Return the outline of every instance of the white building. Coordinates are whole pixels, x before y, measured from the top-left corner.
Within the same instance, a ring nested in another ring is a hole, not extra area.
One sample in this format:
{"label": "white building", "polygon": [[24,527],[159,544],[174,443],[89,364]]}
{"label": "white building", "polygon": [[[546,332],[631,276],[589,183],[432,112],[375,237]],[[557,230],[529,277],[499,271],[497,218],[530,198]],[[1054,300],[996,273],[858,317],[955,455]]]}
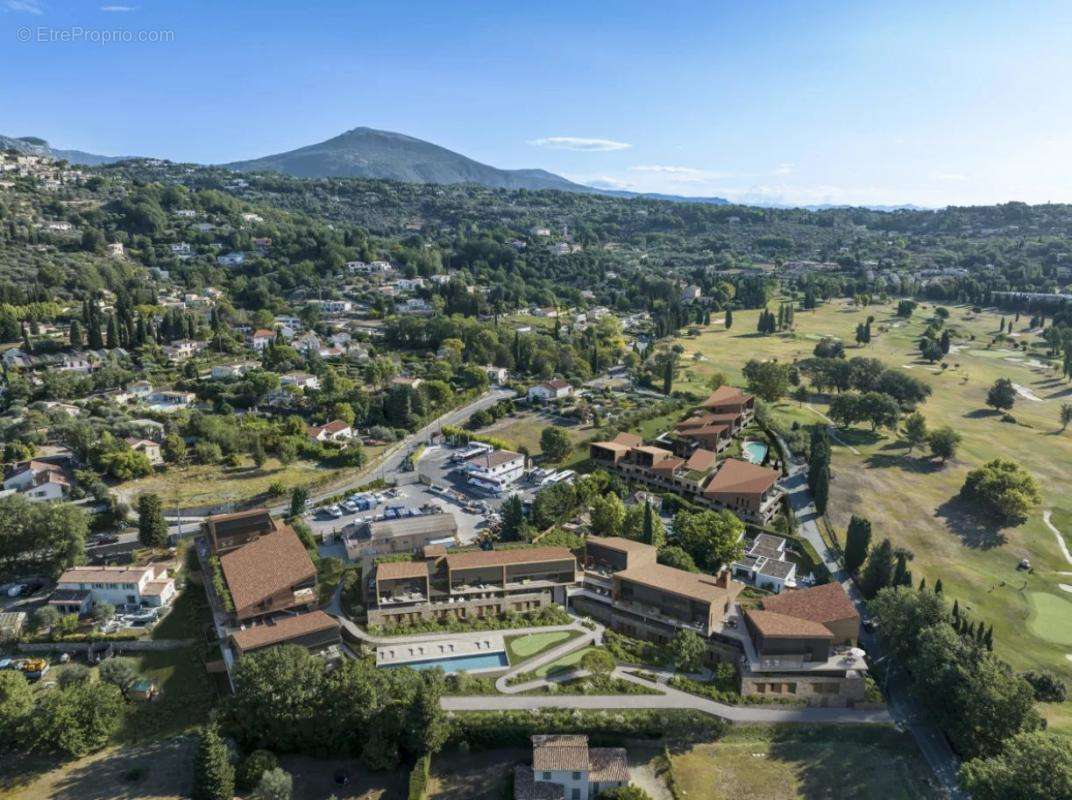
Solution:
{"label": "white building", "polygon": [[354,434],[353,430],[350,425],[340,420],[334,420],[324,425],[318,426],[310,426],[307,430],[309,437],[314,440],[320,442],[329,442],[344,443],[349,441],[353,438]]}
{"label": "white building", "polygon": [[292,386],[303,389],[320,389],[320,381],[318,377],[309,373],[299,372],[290,372],[280,376],[280,386]]}
{"label": "white building", "polygon": [[165,607],[174,599],[176,592],[174,581],[168,576],[166,568],[158,565],[150,565],[144,567],[122,566],[79,566],[68,569],[58,579],[56,589],[49,602],[63,613],[86,613],[97,603],[108,603],[116,607]]}
{"label": "white building", "polygon": [[463,467],[468,476],[468,480],[470,484],[491,492],[500,493],[514,484],[522,477],[525,467],[525,457],[516,451],[494,450],[479,454],[469,459]]}
{"label": "white building", "polygon": [[625,748],[590,748],[587,735],[536,735],[531,737],[533,749],[532,768],[522,764],[515,768],[514,793],[515,800],[595,800],[603,791],[627,785],[629,781],[627,754]]}
{"label": "white building", "polygon": [[3,487],[6,492],[17,492],[34,502],[60,500],[67,496],[71,488],[70,482],[60,466],[47,462],[32,460],[15,466],[3,482]]}
{"label": "white building", "polygon": [[561,379],[553,379],[553,380],[538,384],[529,389],[527,396],[530,401],[541,402],[548,402],[554,400],[563,399],[571,396],[573,392],[573,388],[569,382]]}
{"label": "white building", "polygon": [[251,334],[250,339],[250,345],[254,351],[259,352],[267,348],[271,342],[275,339],[276,335],[274,331],[266,329],[258,329]]}
{"label": "white building", "polygon": [[239,266],[243,264],[246,258],[245,254],[241,252],[233,252],[219,256],[217,260],[220,266]]}
{"label": "white building", "polygon": [[135,437],[127,437],[125,440],[126,444],[134,451],[144,454],[147,458],[152,466],[162,465],[164,461],[160,444],[154,441],[147,439]]}
{"label": "white building", "polygon": [[242,376],[259,365],[254,362],[233,362],[233,363],[214,365],[211,372],[211,378],[214,380],[223,380],[237,378]]}
{"label": "white building", "polygon": [[489,381],[498,384],[504,384],[508,381],[509,372],[506,368],[489,365],[484,368]]}

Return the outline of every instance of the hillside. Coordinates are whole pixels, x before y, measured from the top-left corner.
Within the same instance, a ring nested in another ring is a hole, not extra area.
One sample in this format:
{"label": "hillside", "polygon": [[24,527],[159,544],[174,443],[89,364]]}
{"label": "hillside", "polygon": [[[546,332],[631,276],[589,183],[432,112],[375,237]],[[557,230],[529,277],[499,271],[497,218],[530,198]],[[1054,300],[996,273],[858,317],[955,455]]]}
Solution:
{"label": "hillside", "polygon": [[129,157],[123,156],[103,156],[76,150],[70,150],[53,148],[43,139],[36,137],[11,137],[0,135],[0,150],[13,150],[23,153],[42,155],[46,155],[56,159],[64,160],[72,164],[88,166],[94,166],[119,162]]}
{"label": "hillside", "polygon": [[274,171],[297,177],[315,178],[330,177],[350,177],[392,180],[410,183],[428,183],[445,184],[474,183],[493,188],[514,189],[550,189],[590,193],[597,190],[570,181],[546,171],[537,169],[503,170],[476,161],[434,144],[402,134],[359,127],[326,141],[283,153],[224,165],[238,171]]}

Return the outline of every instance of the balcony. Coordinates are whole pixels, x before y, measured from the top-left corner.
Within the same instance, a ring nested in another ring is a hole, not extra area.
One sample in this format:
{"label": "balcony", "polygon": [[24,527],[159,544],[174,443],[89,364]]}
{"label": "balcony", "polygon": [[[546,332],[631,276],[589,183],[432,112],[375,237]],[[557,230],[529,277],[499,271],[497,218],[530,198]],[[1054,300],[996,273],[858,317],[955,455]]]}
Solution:
{"label": "balcony", "polygon": [[636,601],[619,598],[614,601],[615,607],[623,609],[641,617],[645,617],[669,626],[692,630],[705,636],[708,632],[706,622],[702,620],[685,620],[667,613],[661,608]]}

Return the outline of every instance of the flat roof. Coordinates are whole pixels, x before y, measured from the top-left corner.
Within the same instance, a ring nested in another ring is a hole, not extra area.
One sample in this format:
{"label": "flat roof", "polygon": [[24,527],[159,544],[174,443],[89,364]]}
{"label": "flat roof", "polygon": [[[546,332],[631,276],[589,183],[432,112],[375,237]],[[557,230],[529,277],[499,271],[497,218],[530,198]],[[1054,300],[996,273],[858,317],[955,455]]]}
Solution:
{"label": "flat roof", "polygon": [[401,562],[385,562],[376,565],[376,581],[387,580],[417,578],[428,578],[428,563],[423,561],[403,561]]}
{"label": "flat roof", "polygon": [[651,546],[652,545],[622,537],[603,537],[590,534],[586,540],[586,544],[589,543],[626,553],[640,553],[656,549]]}
{"label": "flat roof", "polygon": [[376,521],[368,523],[370,535],[373,539],[392,538],[411,535],[430,534],[456,533],[458,529],[457,521],[452,513],[437,513],[416,516]]}

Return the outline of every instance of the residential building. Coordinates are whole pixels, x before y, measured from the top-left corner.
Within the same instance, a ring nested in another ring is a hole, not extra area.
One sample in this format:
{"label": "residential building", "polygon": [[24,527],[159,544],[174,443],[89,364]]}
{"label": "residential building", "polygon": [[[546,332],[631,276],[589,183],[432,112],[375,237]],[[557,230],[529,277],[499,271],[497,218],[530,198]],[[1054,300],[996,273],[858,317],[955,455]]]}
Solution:
{"label": "residential building", "polygon": [[302,389],[320,389],[320,381],[318,377],[309,373],[301,372],[289,372],[280,376],[280,386],[292,386]]}
{"label": "residential building", "polygon": [[492,383],[502,385],[506,383],[509,376],[509,372],[506,368],[489,365],[484,368],[489,381]]}
{"label": "residential building", "polygon": [[785,588],[796,588],[796,564],[788,558],[787,542],[785,538],[765,533],[759,533],[746,551],[745,555],[731,566],[734,577],[749,582],[762,589],[778,593]]}
{"label": "residential building", "polygon": [[514,776],[514,800],[596,800],[602,792],[627,785],[630,779],[626,749],[622,748],[591,748],[586,735],[535,735],[531,737],[533,750],[532,765],[517,765]]}
{"label": "residential building", "polygon": [[170,361],[175,362],[179,362],[187,360],[195,355],[205,347],[205,343],[198,341],[187,339],[175,340],[163,347],[163,351]]}
{"label": "residential building", "polygon": [[222,555],[279,529],[279,525],[266,508],[257,508],[245,511],[207,516],[202,523],[202,532],[205,537],[211,552],[216,555]]}
{"label": "residential building", "polygon": [[744,427],[754,419],[755,407],[755,398],[751,395],[744,392],[734,387],[724,385],[713,391],[701,405],[703,410],[716,414],[733,414],[739,416],[739,422],[736,426],[734,432]]}
{"label": "residential building", "polygon": [[181,410],[187,408],[196,402],[196,395],[192,392],[169,390],[155,390],[144,399],[152,410],[168,413]]}
{"label": "residential building", "polygon": [[35,502],[59,500],[63,499],[70,493],[71,483],[63,468],[57,464],[36,459],[16,464],[8,471],[3,483],[4,490],[8,492],[18,492],[28,499]]}
{"label": "residential building", "polygon": [[341,644],[339,624],[335,619],[322,611],[317,610],[306,613],[281,616],[231,632],[229,641],[237,657],[273,646],[284,644],[300,645],[312,651],[320,651]]}
{"label": "residential building", "polygon": [[245,262],[246,258],[245,253],[239,252],[233,252],[218,256],[217,261],[220,266],[229,267],[240,266]]}
{"label": "residential building", "polygon": [[161,607],[169,605],[175,596],[176,588],[165,567],[155,564],[142,567],[126,566],[78,566],[67,569],[59,578],[49,604],[64,613],[87,614],[97,603],[108,603],[116,607]]}
{"label": "residential building", "polygon": [[259,352],[267,348],[276,337],[275,331],[267,329],[256,329],[250,336],[250,345],[253,350]]}
{"label": "residential building", "polygon": [[356,524],[344,530],[344,542],[348,558],[353,561],[384,555],[403,553],[415,554],[432,545],[454,546],[458,544],[458,525],[453,513],[435,513],[402,518],[379,520]]}
{"label": "residential building", "polygon": [[550,401],[563,399],[569,397],[573,394],[573,388],[569,382],[561,379],[555,379],[533,386],[528,391],[527,396],[530,401],[545,403]]}
{"label": "residential building", "polygon": [[352,427],[348,424],[340,420],[334,420],[324,425],[307,427],[307,435],[312,439],[319,442],[330,442],[343,443],[348,442],[355,436]]}
{"label": "residential building", "polygon": [[164,461],[160,444],[154,441],[147,439],[135,437],[127,437],[125,440],[126,444],[135,452],[143,453],[148,459],[150,464],[154,466],[160,465]]}
{"label": "residential building", "polygon": [[524,455],[513,451],[491,450],[474,456],[466,461],[462,468],[467,474],[469,484],[496,494],[503,492],[519,480],[524,473],[526,461]]}
{"label": "residential building", "polygon": [[278,524],[274,531],[260,536],[221,556],[219,561],[224,580],[233,602],[233,617],[241,623],[280,612],[313,609],[317,603],[316,582],[316,569],[304,546],[292,528]]}
{"label": "residential building", "polygon": [[565,604],[567,588],[576,582],[576,559],[565,547],[535,547],[512,550],[475,551],[442,555],[429,555],[421,561],[378,563],[369,586],[368,623],[378,625],[406,624],[424,619],[472,619],[512,612],[522,613],[539,609],[553,603]]}
{"label": "residential building", "polygon": [[857,647],[860,621],[856,608],[840,584],[834,582],[806,589],[788,590],[762,600],[760,608],[745,609],[738,613],[744,624],[737,627],[743,632],[744,656],[740,670],[742,694],[797,697],[818,705],[844,705],[865,700],[867,666],[862,653]]}
{"label": "residential building", "polygon": [[778,512],[784,492],[777,484],[782,474],[777,470],[735,459],[725,459],[715,474],[705,485],[701,496],[703,501],[714,508],[730,510],[746,521],[765,526],[770,524]]}
{"label": "residential building", "polygon": [[256,362],[252,362],[246,361],[215,365],[212,367],[211,376],[212,380],[223,380],[239,378],[259,366]]}

